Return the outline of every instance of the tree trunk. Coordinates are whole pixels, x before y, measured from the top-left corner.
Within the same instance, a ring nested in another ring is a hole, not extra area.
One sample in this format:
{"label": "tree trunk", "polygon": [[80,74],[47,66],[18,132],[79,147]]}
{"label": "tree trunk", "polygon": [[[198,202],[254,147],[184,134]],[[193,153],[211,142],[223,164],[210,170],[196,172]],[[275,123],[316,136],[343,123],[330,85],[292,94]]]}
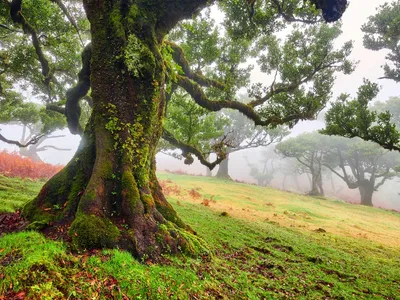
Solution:
{"label": "tree trunk", "polygon": [[[206,168],[206,176],[208,177],[212,177],[212,172],[207,166]],[[210,158],[210,154],[207,158],[208,161]]]}
{"label": "tree trunk", "polygon": [[162,123],[165,107],[165,67],[161,52],[162,39],[156,39],[154,16],[143,1],[138,4],[122,1],[92,1],[87,0],[83,2],[91,25],[92,40],[91,87],[94,106],[91,118],[85,130],[81,144],[73,160],[44,186],[37,198],[25,206],[24,213],[27,218],[32,221],[31,227],[56,226],[66,223],[69,228],[68,233],[75,247],[81,249],[116,247],[128,250],[137,257],[156,259],[163,253],[174,253],[183,252],[195,255],[208,252],[202,240],[193,235],[193,231],[181,220],[163,195],[155,173],[155,162],[156,146],[162,132]]}
{"label": "tree trunk", "polygon": [[324,196],[324,191],[323,187],[322,174],[320,171],[317,179],[317,184],[319,191],[320,195]]}
{"label": "tree trunk", "polygon": [[374,191],[374,187],[367,179],[366,182],[362,184],[360,184],[359,188],[361,203],[363,205],[369,206],[373,206],[372,199],[372,198]]}
{"label": "tree trunk", "polygon": [[43,162],[43,161],[38,154],[36,150],[37,147],[33,147],[36,145],[32,145],[32,146],[21,148],[23,147],[19,148],[19,152],[21,156],[27,157],[31,159],[32,161],[37,162]]}
{"label": "tree trunk", "polygon": [[231,180],[233,179],[229,176],[228,168],[229,170],[229,154],[227,154],[226,158],[219,164],[219,168],[217,173],[216,176],[217,178]]}
{"label": "tree trunk", "polygon": [[316,173],[312,173],[311,176],[311,192],[310,190],[309,195],[314,196],[320,196],[322,195],[319,186],[320,175],[319,175]]}

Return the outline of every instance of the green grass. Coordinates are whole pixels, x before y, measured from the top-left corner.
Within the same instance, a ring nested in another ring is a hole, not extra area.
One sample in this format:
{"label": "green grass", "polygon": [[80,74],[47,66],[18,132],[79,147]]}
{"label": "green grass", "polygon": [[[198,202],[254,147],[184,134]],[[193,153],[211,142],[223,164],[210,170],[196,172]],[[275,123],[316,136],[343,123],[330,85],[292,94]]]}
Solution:
{"label": "green grass", "polygon": [[[162,173],[158,176],[163,180],[169,180],[164,189],[171,203],[182,218],[196,230],[214,252],[212,259],[165,256],[163,264],[144,264],[133,259],[129,253],[117,250],[107,250],[90,253],[71,254],[65,244],[48,240],[38,233],[26,232],[3,236],[0,240],[0,294],[11,298],[12,293],[23,293],[33,299],[91,299],[121,299],[125,296],[130,299],[290,299],[399,299],[400,279],[400,218],[398,213],[353,205],[331,200],[318,199],[271,189],[201,177],[184,176]],[[28,198],[38,192],[40,183],[10,194],[10,201]],[[196,189],[203,197],[194,199],[189,196],[190,189]],[[203,199],[212,197],[215,201],[206,206],[201,204]],[[169,193],[168,186],[177,184],[178,189]],[[324,228],[326,232],[315,232],[319,228]],[[221,216],[221,212],[227,212],[228,216]]]}
{"label": "green grass", "polygon": [[14,178],[8,178],[0,174],[0,212],[12,212],[20,207],[27,201],[33,199],[37,195],[38,191],[44,183],[43,181],[35,181],[28,179],[23,180]]}

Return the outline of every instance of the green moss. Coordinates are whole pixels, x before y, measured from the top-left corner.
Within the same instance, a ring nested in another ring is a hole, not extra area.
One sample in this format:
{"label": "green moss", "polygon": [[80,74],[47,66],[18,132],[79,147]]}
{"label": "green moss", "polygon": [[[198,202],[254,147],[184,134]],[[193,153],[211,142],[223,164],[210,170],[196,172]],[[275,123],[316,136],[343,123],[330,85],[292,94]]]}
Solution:
{"label": "green moss", "polygon": [[98,248],[111,247],[115,245],[120,235],[120,232],[116,226],[109,220],[105,218],[98,217],[94,215],[87,215],[82,213],[78,213],[68,232],[72,239],[73,246],[77,249],[89,249]]}
{"label": "green moss", "polygon": [[130,34],[128,38],[128,42],[124,52],[124,58],[125,64],[130,72],[134,77],[153,78],[156,67],[156,64],[154,56],[147,45],[146,45],[139,39],[134,34]]}
{"label": "green moss", "polygon": [[[87,182],[83,169],[80,168],[77,174],[73,179],[73,183],[68,196],[65,211],[70,211],[73,207],[77,207],[77,202],[79,201],[80,197],[77,195],[81,194],[79,193],[85,189]],[[63,218],[63,214],[60,214],[59,218]]]}
{"label": "green moss", "polygon": [[207,256],[211,257],[213,255],[212,254],[208,247],[206,242],[204,240],[197,236],[183,229],[177,227],[179,234],[183,239],[180,246],[183,253],[192,256]]}
{"label": "green moss", "polygon": [[156,207],[158,211],[162,214],[165,219],[175,224],[181,228],[186,228],[186,224],[178,217],[176,212],[175,211],[169,203],[160,203],[158,200],[156,203]]}
{"label": "green moss", "polygon": [[129,200],[129,204],[131,209],[131,211],[135,211],[138,201],[140,201],[140,195],[139,191],[137,187],[136,181],[131,171],[125,170],[122,175],[121,182],[122,192],[125,198]]}
{"label": "green moss", "polygon": [[111,13],[110,16],[110,22],[112,27],[114,31],[116,36],[121,38],[125,38],[125,30],[122,23],[121,18],[121,11],[119,5],[115,5],[115,7]]}
{"label": "green moss", "polygon": [[183,254],[196,257],[197,256],[212,256],[212,254],[208,247],[206,242],[204,240],[182,228],[180,228],[171,222],[166,222],[168,223],[158,225],[160,230],[157,238],[161,240],[177,239],[179,242],[179,247],[182,253]]}
{"label": "green moss", "polygon": [[29,224],[26,228],[26,230],[33,230],[37,231],[42,229],[47,226],[49,222],[45,220],[43,221],[35,221]]}
{"label": "green moss", "polygon": [[[27,219],[33,222],[33,223],[42,224],[41,228],[42,228],[51,221],[53,217],[49,214],[42,210],[37,203],[37,198],[34,199],[26,203],[22,210],[22,215]],[[28,228],[30,229],[37,230],[36,225],[32,225],[32,228]]]}
{"label": "green moss", "polygon": [[142,193],[141,198],[145,207],[149,210],[149,209],[154,207],[155,205],[155,203],[153,197],[151,195]]}

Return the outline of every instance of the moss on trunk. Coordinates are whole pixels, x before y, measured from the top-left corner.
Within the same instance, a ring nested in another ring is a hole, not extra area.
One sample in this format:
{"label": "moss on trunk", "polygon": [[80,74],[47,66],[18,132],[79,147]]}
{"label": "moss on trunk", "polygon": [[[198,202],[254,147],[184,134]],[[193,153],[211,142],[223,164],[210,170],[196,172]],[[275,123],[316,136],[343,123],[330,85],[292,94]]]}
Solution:
{"label": "moss on trunk", "polygon": [[84,1],[86,11],[91,23],[92,41],[91,86],[94,106],[92,116],[84,134],[80,148],[72,161],[45,185],[37,198],[25,206],[24,213],[27,218],[32,221],[32,227],[55,226],[61,223],[70,225],[68,233],[75,248],[86,249],[109,247],[117,247],[131,251],[136,257],[156,259],[163,253],[209,254],[204,242],[181,220],[163,195],[155,173],[155,162],[156,146],[162,132],[162,120],[164,116],[165,98],[165,78],[164,61],[161,54],[162,40],[156,38],[155,26],[157,20],[152,11],[147,10],[145,3],[135,4],[122,8],[123,2]]}

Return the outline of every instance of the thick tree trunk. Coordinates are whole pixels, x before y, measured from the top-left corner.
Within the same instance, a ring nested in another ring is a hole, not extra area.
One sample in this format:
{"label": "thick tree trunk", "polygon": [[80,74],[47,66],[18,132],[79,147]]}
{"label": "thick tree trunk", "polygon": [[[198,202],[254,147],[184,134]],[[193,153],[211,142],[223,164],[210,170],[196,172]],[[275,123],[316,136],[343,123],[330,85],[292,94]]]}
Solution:
{"label": "thick tree trunk", "polygon": [[216,175],[217,178],[231,180],[233,179],[229,176],[229,153],[224,160],[219,164],[219,168],[218,171]]}
{"label": "thick tree trunk", "polygon": [[[133,3],[131,8],[122,7],[124,2],[91,1],[87,0],[84,4],[91,25],[92,41],[91,84],[93,103],[93,112],[84,134],[80,147],[73,160],[58,174],[45,185],[37,198],[25,207],[24,212],[28,219],[32,221],[32,226],[55,226],[68,223],[69,229],[68,233],[76,247],[82,249],[109,247],[118,247],[129,250],[137,257],[157,259],[161,253],[171,253],[184,252],[191,254],[206,253],[202,240],[193,235],[192,230],[181,220],[163,195],[155,173],[155,158],[156,146],[162,132],[162,120],[164,113],[165,97],[164,92],[165,80],[164,63],[160,53],[161,41],[156,39],[154,26],[153,15],[145,15],[150,11]],[[129,14],[125,19],[124,13]]]}
{"label": "thick tree trunk", "polygon": [[369,206],[373,206],[372,199],[372,198],[374,191],[374,187],[372,183],[371,185],[367,179],[365,183],[360,185],[359,188],[361,203],[363,205]]}

